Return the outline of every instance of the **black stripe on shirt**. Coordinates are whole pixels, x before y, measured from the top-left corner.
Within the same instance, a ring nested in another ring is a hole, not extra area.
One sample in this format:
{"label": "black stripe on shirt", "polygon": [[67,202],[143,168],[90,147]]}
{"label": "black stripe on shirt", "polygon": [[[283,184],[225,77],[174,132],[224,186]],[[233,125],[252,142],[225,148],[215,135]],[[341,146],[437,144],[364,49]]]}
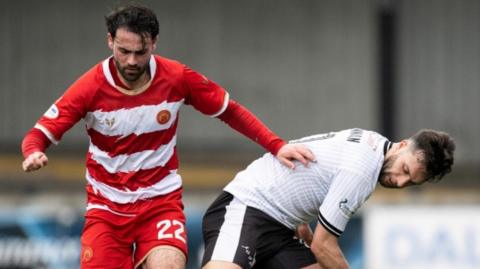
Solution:
{"label": "black stripe on shirt", "polygon": [[319,211],[318,220],[330,233],[332,233],[334,236],[339,237],[343,233],[342,231],[338,229],[327,221]]}

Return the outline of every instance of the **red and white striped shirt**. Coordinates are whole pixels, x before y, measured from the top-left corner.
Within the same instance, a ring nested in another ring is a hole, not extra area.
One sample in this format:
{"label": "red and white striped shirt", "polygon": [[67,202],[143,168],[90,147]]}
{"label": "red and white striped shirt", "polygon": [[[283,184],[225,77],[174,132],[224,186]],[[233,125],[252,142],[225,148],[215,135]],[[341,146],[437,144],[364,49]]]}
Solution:
{"label": "red and white striped shirt", "polygon": [[176,138],[179,110],[182,104],[189,104],[204,114],[214,117],[223,113],[229,104],[229,94],[220,86],[181,63],[156,55],[151,58],[149,65],[151,80],[135,94],[131,94],[120,86],[115,78],[116,74],[112,66],[112,58],[107,59],[93,67],[74,83],[50,108],[40,119],[35,126],[55,144],[60,140],[63,134],[82,118],[86,121],[86,128],[90,141],[86,163],[86,178],[89,184],[86,191],[108,204],[112,202],[123,204],[130,203],[168,193],[180,188],[182,184],[181,177],[177,174],[178,162],[176,150]]}

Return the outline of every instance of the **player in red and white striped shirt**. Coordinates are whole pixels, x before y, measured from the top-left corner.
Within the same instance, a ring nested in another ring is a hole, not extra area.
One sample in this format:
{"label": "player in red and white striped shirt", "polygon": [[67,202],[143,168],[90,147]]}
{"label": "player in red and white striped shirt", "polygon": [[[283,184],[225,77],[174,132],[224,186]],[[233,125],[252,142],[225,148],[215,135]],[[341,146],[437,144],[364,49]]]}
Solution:
{"label": "player in red and white striped shirt", "polygon": [[81,119],[85,121],[90,143],[86,159],[87,199],[86,221],[82,237],[81,268],[135,268],[142,265],[146,268],[184,268],[187,254],[185,220],[181,198],[182,192],[182,179],[177,173],[176,132],[180,107],[184,104],[192,105],[195,109],[206,115],[218,118],[265,148],[286,165],[293,168],[293,158],[305,164],[315,158],[308,149],[299,145],[288,145],[271,131],[249,111],[231,99],[223,88],[199,73],[176,61],[152,54],[156,47],[158,24],[155,14],[147,8],[132,5],[116,10],[106,17],[108,32],[108,45],[113,52],[113,56],[97,64],[77,80],[47,111],[27,134],[22,142],[22,151],[24,155],[23,169],[28,172],[39,169],[47,164],[46,148],[52,143],[57,144],[68,130]]}

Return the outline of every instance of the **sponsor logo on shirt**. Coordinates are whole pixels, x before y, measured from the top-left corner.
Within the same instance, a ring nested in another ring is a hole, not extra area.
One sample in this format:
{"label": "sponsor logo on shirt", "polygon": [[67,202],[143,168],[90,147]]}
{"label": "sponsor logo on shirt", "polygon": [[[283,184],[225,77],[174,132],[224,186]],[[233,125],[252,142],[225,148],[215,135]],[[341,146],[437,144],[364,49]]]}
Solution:
{"label": "sponsor logo on shirt", "polygon": [[339,202],[339,207],[340,209],[346,216],[351,217],[355,213],[354,210],[351,209],[348,204],[348,200],[346,197]]}
{"label": "sponsor logo on shirt", "polygon": [[115,122],[115,118],[110,118],[112,119],[105,119],[105,124],[110,128],[112,128],[114,126]]}
{"label": "sponsor logo on shirt", "polygon": [[165,124],[169,121],[171,117],[171,113],[167,110],[160,110],[162,111],[158,112],[156,117],[159,124]]}
{"label": "sponsor logo on shirt", "polygon": [[56,105],[54,103],[44,114],[44,116],[50,119],[54,119],[58,117],[59,115],[59,111]]}

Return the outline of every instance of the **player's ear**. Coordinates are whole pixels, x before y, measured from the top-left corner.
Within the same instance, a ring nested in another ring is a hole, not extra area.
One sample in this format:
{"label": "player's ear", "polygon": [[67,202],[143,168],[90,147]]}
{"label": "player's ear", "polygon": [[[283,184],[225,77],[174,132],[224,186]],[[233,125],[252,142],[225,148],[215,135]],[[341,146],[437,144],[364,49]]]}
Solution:
{"label": "player's ear", "polygon": [[399,143],[399,149],[403,148],[409,145],[410,141],[405,139],[406,140],[401,140]]}
{"label": "player's ear", "polygon": [[113,38],[111,34],[109,32],[107,35],[107,42],[110,49],[113,50]]}
{"label": "player's ear", "polygon": [[157,42],[157,38],[156,36],[153,40],[152,38],[152,50],[156,50]]}

